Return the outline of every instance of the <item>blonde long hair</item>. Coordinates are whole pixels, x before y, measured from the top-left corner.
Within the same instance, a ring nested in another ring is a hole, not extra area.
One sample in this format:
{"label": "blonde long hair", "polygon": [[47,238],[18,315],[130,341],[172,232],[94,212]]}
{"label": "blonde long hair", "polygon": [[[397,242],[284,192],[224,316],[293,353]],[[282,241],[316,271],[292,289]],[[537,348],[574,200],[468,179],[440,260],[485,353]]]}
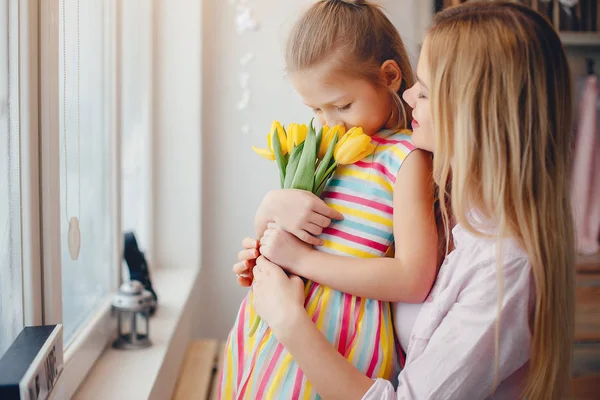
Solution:
{"label": "blonde long hair", "polygon": [[[434,177],[439,187],[447,187],[451,181],[451,204],[457,222],[472,232],[479,233],[466,217],[470,209],[475,208],[493,221],[499,229],[497,238],[500,244],[504,237],[515,237],[530,258],[535,286],[535,306],[533,318],[529,373],[523,396],[529,399],[558,399],[563,394],[570,375],[570,364],[574,325],[574,280],[575,258],[574,236],[568,182],[572,141],[572,86],[567,60],[558,35],[546,19],[531,9],[514,2],[469,3],[446,10],[437,15],[426,42],[431,80],[430,96],[436,143],[434,162]],[[503,289],[503,274],[499,264],[499,312],[496,330],[496,350],[495,387],[498,381],[499,320]],[[442,200],[441,207],[447,221],[447,207]]]}
{"label": "blonde long hair", "polygon": [[380,78],[380,68],[385,61],[390,60],[396,61],[402,74],[402,82],[398,92],[390,92],[395,106],[393,116],[396,128],[407,128],[411,119],[411,109],[402,98],[403,92],[414,84],[414,74],[403,42],[397,30],[378,5],[365,0],[321,0],[314,3],[299,19],[293,27],[288,39],[286,50],[286,68],[290,73],[315,66],[327,60],[334,59],[340,72],[346,73],[363,78],[377,86],[385,85]]}

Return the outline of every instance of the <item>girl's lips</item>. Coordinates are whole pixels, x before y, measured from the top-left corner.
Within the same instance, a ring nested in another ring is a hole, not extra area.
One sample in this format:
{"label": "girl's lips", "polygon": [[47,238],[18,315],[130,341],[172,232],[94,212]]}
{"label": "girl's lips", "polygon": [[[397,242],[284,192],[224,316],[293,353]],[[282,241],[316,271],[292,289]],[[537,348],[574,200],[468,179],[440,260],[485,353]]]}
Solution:
{"label": "girl's lips", "polygon": [[412,121],[412,125],[411,123],[413,129],[419,127],[419,124],[417,120],[413,119]]}

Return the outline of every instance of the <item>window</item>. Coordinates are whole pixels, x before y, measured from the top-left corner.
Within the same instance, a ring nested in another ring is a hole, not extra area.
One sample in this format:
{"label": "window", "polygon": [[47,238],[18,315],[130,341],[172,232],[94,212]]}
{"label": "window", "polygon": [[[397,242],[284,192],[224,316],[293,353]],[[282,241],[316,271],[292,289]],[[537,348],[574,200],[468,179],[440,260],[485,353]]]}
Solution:
{"label": "window", "polygon": [[[152,3],[144,0],[121,2],[101,0],[0,0],[0,358],[25,324],[64,324],[66,398],[70,398],[116,331],[116,322],[110,315],[110,301],[120,282],[123,229],[136,231],[141,246],[149,246],[151,97],[152,69]],[[69,244],[69,220],[77,217],[81,234],[79,254],[73,258]],[[122,223],[121,214],[127,214],[127,220]]]}
{"label": "window", "polygon": [[0,357],[23,327],[23,287],[21,265],[20,199],[20,176],[19,169],[20,161],[19,128],[18,63],[17,59],[18,27],[14,22],[17,14],[17,0],[0,0],[0,61],[0,120]]}
{"label": "window", "polygon": [[[77,330],[114,287],[114,257],[113,238],[114,213],[111,209],[111,149],[109,93],[107,82],[108,55],[106,43],[109,39],[106,21],[109,2],[102,0],[62,0],[60,7],[59,73],[60,79],[60,175],[61,187],[60,204],[62,286],[64,335],[65,343],[69,344]],[[68,243],[69,220],[74,217],[78,218],[80,230],[80,253],[76,261],[71,258]]]}

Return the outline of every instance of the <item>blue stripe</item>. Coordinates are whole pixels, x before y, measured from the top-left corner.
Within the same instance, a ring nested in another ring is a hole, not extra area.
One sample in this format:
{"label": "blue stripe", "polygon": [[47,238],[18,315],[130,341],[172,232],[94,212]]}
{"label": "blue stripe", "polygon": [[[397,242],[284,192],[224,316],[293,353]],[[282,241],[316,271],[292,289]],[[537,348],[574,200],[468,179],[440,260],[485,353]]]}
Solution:
{"label": "blue stripe", "polygon": [[395,153],[388,149],[388,150],[384,152],[378,157],[377,157],[376,161],[384,165],[388,170],[392,174],[396,175],[400,168],[403,161],[398,157]]}
{"label": "blue stripe", "polygon": [[393,199],[392,193],[375,187],[369,186],[369,182],[367,182],[361,179],[357,179],[349,176],[346,176],[344,180],[337,179],[331,179],[328,185],[329,190],[335,187],[340,187],[345,188],[351,190],[360,195],[364,195],[366,191],[372,193],[377,196],[387,200],[392,201]]}
{"label": "blue stripe", "polygon": [[[386,241],[389,241],[393,239],[393,233],[384,231],[352,220],[348,215],[344,220],[336,221],[334,225],[332,225],[333,228],[343,230],[343,227],[347,227],[354,230],[365,233],[382,238]],[[363,220],[362,218],[359,220]]]}
{"label": "blue stripe", "polygon": [[336,345],[335,340],[336,336],[339,340],[339,335],[340,333],[338,328],[339,318],[343,315],[339,311],[341,307],[340,297],[342,296],[342,293],[332,289],[328,288],[324,290],[331,290],[330,301],[328,305],[329,310],[337,310],[336,315],[331,314],[327,315],[328,323],[328,329],[326,337],[330,343]]}
{"label": "blue stripe", "polygon": [[289,368],[288,368],[286,376],[280,395],[284,394],[290,396],[293,392],[293,388],[298,367],[293,359],[292,358],[292,363],[291,363]]}

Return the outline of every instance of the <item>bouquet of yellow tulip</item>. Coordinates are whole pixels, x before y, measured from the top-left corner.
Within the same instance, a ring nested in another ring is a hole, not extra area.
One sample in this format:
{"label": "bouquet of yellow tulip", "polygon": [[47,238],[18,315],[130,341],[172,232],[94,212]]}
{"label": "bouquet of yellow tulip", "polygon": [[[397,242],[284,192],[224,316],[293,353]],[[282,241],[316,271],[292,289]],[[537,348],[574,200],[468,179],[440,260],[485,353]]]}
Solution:
{"label": "bouquet of yellow tulip", "polygon": [[332,128],[325,126],[316,133],[311,120],[310,126],[291,123],[286,130],[279,121],[274,121],[267,137],[268,149],[260,149],[253,146],[253,150],[261,156],[269,160],[276,160],[279,169],[281,188],[288,188],[308,190],[320,197],[328,180],[333,174],[338,165],[352,164],[373,153],[375,147],[371,142],[370,137],[359,127],[352,128],[346,132],[343,126],[336,126]]}
{"label": "bouquet of yellow tulip", "polygon": [[[354,164],[375,151],[375,145],[371,143],[371,138],[359,127],[352,128],[346,132],[344,126],[336,126],[332,128],[325,126],[316,133],[311,120],[309,127],[303,124],[290,123],[286,131],[279,121],[274,121],[267,137],[268,148],[263,149],[252,147],[255,152],[268,160],[275,160],[279,168],[281,188],[301,189],[309,191],[320,197],[329,179],[335,171],[338,165]],[[260,323],[260,318],[256,317],[249,332],[249,336],[253,335]]]}

